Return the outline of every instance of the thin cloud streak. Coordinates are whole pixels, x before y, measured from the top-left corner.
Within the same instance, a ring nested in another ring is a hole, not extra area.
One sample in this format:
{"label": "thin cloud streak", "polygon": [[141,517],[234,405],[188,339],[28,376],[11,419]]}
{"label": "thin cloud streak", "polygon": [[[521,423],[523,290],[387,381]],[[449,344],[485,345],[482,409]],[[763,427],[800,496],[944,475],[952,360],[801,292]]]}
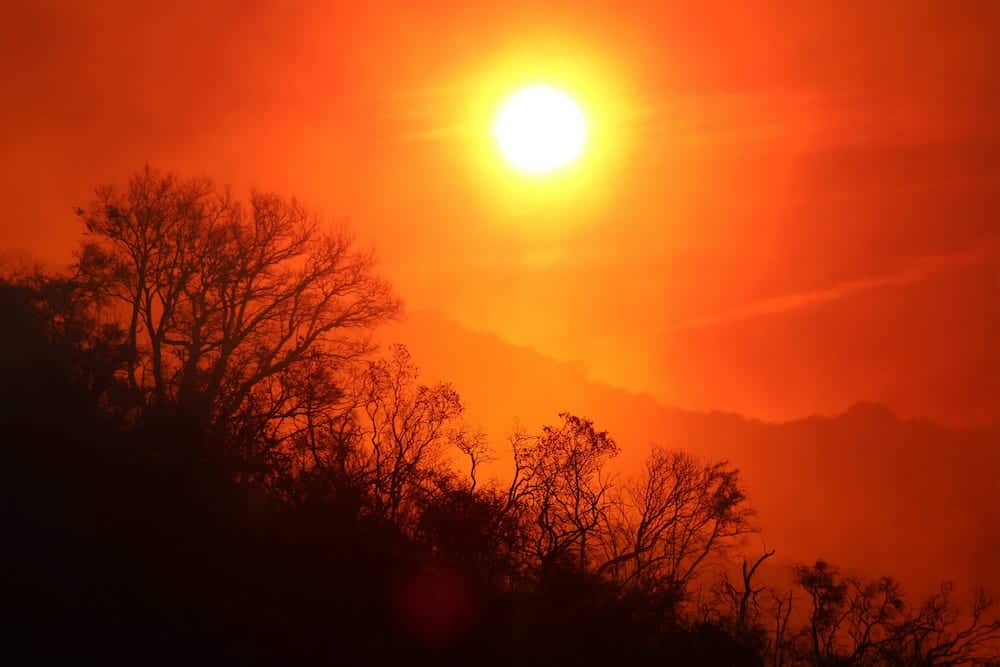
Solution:
{"label": "thin cloud streak", "polygon": [[913,266],[895,273],[867,277],[842,283],[829,288],[765,299],[717,316],[690,321],[675,327],[675,331],[714,327],[802,309],[850,297],[862,292],[889,287],[899,287],[917,283],[942,273],[963,269],[983,262],[998,255],[1000,240],[990,240],[974,248],[963,251],[927,257]]}

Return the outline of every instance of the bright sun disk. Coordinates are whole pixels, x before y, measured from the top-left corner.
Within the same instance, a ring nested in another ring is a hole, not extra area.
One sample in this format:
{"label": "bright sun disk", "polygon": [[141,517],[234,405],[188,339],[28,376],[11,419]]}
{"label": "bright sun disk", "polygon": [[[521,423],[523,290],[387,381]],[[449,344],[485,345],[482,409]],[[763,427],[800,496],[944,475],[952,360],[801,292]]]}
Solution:
{"label": "bright sun disk", "polygon": [[587,130],[586,120],[580,106],[566,93],[546,85],[532,85],[520,89],[508,98],[501,107],[494,125],[494,136],[505,159],[515,167],[530,174],[544,174],[570,163],[580,155],[586,142]]}

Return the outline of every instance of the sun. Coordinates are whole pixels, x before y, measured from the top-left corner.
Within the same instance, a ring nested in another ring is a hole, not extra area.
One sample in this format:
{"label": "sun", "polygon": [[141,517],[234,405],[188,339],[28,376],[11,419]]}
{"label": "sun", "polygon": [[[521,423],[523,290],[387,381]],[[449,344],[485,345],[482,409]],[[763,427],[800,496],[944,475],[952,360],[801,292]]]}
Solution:
{"label": "sun", "polygon": [[574,161],[583,151],[587,138],[587,121],[581,108],[567,93],[547,85],[539,84],[523,87],[512,94],[502,105],[495,120],[493,132],[502,155],[514,167],[529,174],[540,175],[552,172]]}

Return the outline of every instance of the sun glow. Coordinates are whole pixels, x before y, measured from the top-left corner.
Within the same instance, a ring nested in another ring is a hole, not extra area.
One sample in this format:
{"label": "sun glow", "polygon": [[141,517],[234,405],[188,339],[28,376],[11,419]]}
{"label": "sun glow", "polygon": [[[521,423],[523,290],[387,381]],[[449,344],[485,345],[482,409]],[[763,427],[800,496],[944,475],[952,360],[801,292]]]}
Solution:
{"label": "sun glow", "polygon": [[529,48],[521,42],[457,72],[452,84],[441,95],[455,95],[453,104],[436,99],[427,114],[432,115],[443,107],[455,108],[454,141],[447,144],[461,167],[454,175],[474,179],[476,197],[482,197],[482,216],[506,227],[515,227],[535,238],[554,236],[601,216],[614,202],[614,193],[623,181],[624,160],[633,145],[631,130],[643,121],[644,106],[636,94],[632,78],[612,54],[606,54],[592,44],[554,37],[533,41]]}
{"label": "sun glow", "polygon": [[583,151],[587,137],[587,126],[586,119],[579,105],[566,93],[547,85],[532,85],[520,89],[507,99],[499,110],[494,126],[494,135],[501,152],[507,161],[519,170],[532,174],[547,174],[575,160]]}

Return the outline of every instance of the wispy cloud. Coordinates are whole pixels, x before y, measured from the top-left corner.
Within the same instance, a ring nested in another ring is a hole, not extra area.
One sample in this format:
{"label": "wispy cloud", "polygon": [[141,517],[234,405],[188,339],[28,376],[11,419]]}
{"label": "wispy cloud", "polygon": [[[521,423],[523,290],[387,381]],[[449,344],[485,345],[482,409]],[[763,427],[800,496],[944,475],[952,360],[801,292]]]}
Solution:
{"label": "wispy cloud", "polygon": [[677,326],[676,330],[705,328],[743,321],[774,314],[784,313],[851,297],[856,294],[881,288],[903,286],[917,283],[939,274],[973,266],[998,255],[1000,240],[993,240],[964,251],[925,257],[911,266],[893,273],[871,276],[844,282],[827,288],[779,296],[755,302],[743,307],[731,310],[715,316],[690,321]]}

